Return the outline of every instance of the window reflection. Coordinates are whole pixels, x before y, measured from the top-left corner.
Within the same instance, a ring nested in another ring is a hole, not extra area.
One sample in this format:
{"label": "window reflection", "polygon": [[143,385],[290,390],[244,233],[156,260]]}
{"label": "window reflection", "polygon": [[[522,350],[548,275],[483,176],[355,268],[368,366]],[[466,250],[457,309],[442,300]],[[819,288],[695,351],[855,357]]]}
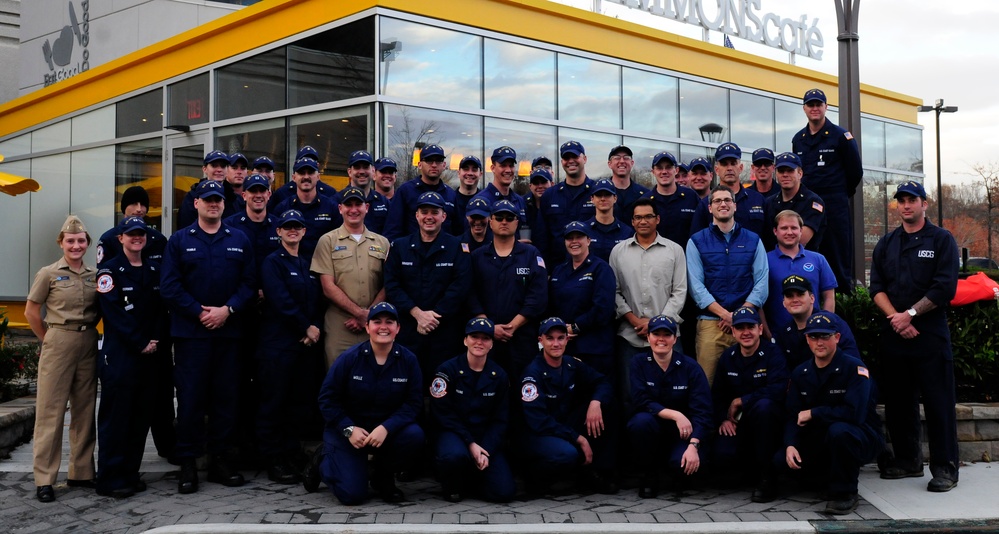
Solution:
{"label": "window reflection", "polygon": [[156,89],[116,103],[116,137],[122,137],[160,131],[163,127],[163,96],[162,89]]}
{"label": "window reflection", "polygon": [[775,154],[786,152],[791,150],[791,141],[794,135],[805,126],[807,122],[801,104],[779,100],[775,101],[775,122],[776,144],[773,148]]}
{"label": "window reflection", "polygon": [[[922,133],[919,129],[885,122],[886,162],[887,168],[923,173]],[[865,129],[863,133],[864,140],[868,134]]]}
{"label": "window reflection", "polygon": [[449,105],[481,108],[481,37],[390,18],[381,17],[381,57],[382,95],[445,103]]}
{"label": "window reflection", "polygon": [[678,82],[675,77],[628,68],[623,68],[623,91],[624,127],[625,131],[671,137],[678,137]]}
{"label": "window reflection", "polygon": [[863,164],[867,166],[882,167],[886,167],[885,150],[885,126],[884,122],[866,118],[861,118],[862,138],[862,154]]}
{"label": "window reflection", "polygon": [[[611,176],[607,163],[610,150],[621,144],[622,136],[565,128],[560,128],[558,134],[558,146],[570,140],[574,140],[582,144],[586,152],[587,160],[585,167],[586,175],[593,179]],[[553,162],[558,169],[558,173],[561,177],[562,172],[559,154],[555,153],[552,157]]]}
{"label": "window reflection", "polygon": [[556,97],[555,86],[555,53],[537,48],[489,39],[484,40],[484,89],[485,109],[525,115],[540,118],[554,118]]}
{"label": "window reflection", "polygon": [[299,147],[309,145],[315,148],[319,154],[320,178],[328,184],[340,189],[346,186],[348,182],[346,171],[349,154],[356,150],[371,150],[373,145],[372,106],[356,106],[351,107],[292,117],[290,121],[289,156],[293,158]]}
{"label": "window reflection", "polygon": [[287,46],[288,62],[289,107],[300,107],[374,94],[374,17],[368,17],[297,41]]}
{"label": "window reflection", "polygon": [[449,164],[443,178],[449,185],[456,186],[457,163],[465,155],[479,155],[483,154],[482,141],[482,117],[422,108],[393,105],[385,105],[384,110],[385,129],[382,137],[385,144],[382,154],[395,160],[398,165],[398,173],[397,184],[418,177],[417,167],[419,149],[428,144],[439,144],[444,150]]}
{"label": "window reflection", "polygon": [[216,70],[216,86],[217,120],[244,116],[284,109],[286,105],[286,71],[285,48],[280,48],[263,53]]}
{"label": "window reflection", "polygon": [[[655,154],[663,151],[667,151],[679,158],[679,146],[675,143],[667,143],[648,139],[629,137],[624,137],[624,145],[628,146],[633,152],[634,164],[632,171],[632,179],[644,186],[650,188],[654,187],[655,181],[651,171],[652,165],[652,159]],[[608,171],[607,176],[611,175]]]}
{"label": "window reflection", "polygon": [[680,138],[704,141],[717,144],[730,140],[730,135],[728,101],[728,90],[724,88],[711,86],[702,83],[681,79],[679,83],[680,105]]}
{"label": "window reflection", "polygon": [[[531,170],[530,165],[533,159],[539,156],[546,156],[554,163],[559,160],[555,155],[558,149],[554,127],[530,123],[490,118],[485,118],[485,153],[487,158],[495,148],[506,145],[512,147],[517,152],[518,160],[518,168],[514,188],[521,194],[527,194],[528,179]],[[485,172],[485,181],[492,181],[492,173],[488,171],[491,162],[484,158]]]}
{"label": "window reflection", "polygon": [[611,64],[559,53],[558,58],[558,119],[564,122],[585,124],[593,126],[616,128],[621,128],[621,101],[620,97],[621,67]]}
{"label": "window reflection", "polygon": [[168,86],[168,115],[167,126],[178,125],[191,125],[204,123],[208,121],[210,116],[209,73],[205,73]]}
{"label": "window reflection", "polygon": [[766,148],[773,149],[774,143],[774,99],[766,97],[737,91],[730,91],[732,128],[731,140],[742,148],[743,152],[751,152],[759,148]]}
{"label": "window reflection", "polygon": [[217,129],[215,147],[229,154],[239,152],[246,156],[251,164],[257,157],[264,156],[270,157],[275,163],[275,181],[274,186],[279,186],[285,183],[286,178],[289,174],[284,163],[287,159],[285,119],[272,119],[270,120],[232,126]]}
{"label": "window reflection", "polygon": [[162,156],[162,142],[159,138],[130,143],[118,144],[115,148],[115,206],[119,205],[123,192],[128,188],[135,185],[142,186],[148,193],[151,203],[145,220],[156,228],[162,230],[162,181],[163,177]]}

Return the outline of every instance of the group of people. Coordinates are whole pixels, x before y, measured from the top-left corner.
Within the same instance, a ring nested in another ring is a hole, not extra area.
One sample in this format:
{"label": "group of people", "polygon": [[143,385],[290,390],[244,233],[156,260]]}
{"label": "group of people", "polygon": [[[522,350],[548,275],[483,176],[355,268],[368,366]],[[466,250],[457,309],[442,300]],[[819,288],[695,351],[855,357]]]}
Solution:
{"label": "group of people", "polygon": [[[847,288],[849,226],[839,224],[838,194],[847,199],[860,180],[853,136],[825,121],[825,94],[813,89],[802,100],[810,124],[794,137],[795,151],[775,155],[768,148],[753,152],[753,186],[741,185],[742,151],[734,142],[718,146],[713,167],[704,157],[689,162],[689,188],[678,183],[681,165],[673,154],[661,151],[651,161],[656,184],[651,191],[632,181],[633,152],[621,145],[608,153],[609,180],[588,179],[584,146],[569,140],[558,151],[565,181],[553,185],[551,160],[535,158],[526,197],[512,190],[518,159],[513,147],[497,147],[489,159],[492,182],[478,191],[484,165],[473,155],[460,160],[458,190],[442,182],[446,151],[433,143],[420,150],[417,178],[394,187],[396,163],[358,149],[348,159],[349,186],[337,192],[319,180],[319,154],[309,146],[298,151],[290,184],[274,189],[263,157],[246,176],[247,158],[214,151],[205,156],[205,178],[189,192],[194,219],[167,239],[143,221],[150,199],[139,186],[124,191],[121,204],[124,219],[100,238],[97,269],[82,263],[90,238],[81,220],[71,215],[59,236],[64,258],[37,273],[25,313],[42,346],[35,441],[35,476],[38,500],[54,501],[61,423],[67,397],[73,408],[69,485],[94,486],[100,494],[127,497],[146,488],[139,476],[142,445],[151,427],[158,451],[180,465],[178,492],[199,490],[198,457],[208,454],[207,481],[238,487],[246,482],[233,461],[233,448],[252,448],[263,460],[270,480],[316,489],[324,482],[345,505],[364,501],[370,488],[388,503],[404,499],[395,478],[431,464],[448,501],[470,494],[500,502],[515,497],[514,467],[520,466],[529,492],[542,493],[569,476],[591,491],[616,493],[622,458],[663,460],[642,467],[639,495],[655,498],[664,478],[686,480],[707,464],[749,476],[757,503],[777,499],[781,473],[804,471],[824,482],[830,494],[828,513],[848,513],[856,507],[859,467],[879,456],[884,479],[923,476],[917,404],[922,393],[930,433],[930,491],[949,491],[958,481],[952,361],[944,311],[957,286],[957,252],[952,236],[925,219],[926,193],[916,181],[900,184],[895,195],[903,226],[883,238],[874,252],[870,291],[885,317],[882,339],[886,373],[880,379],[895,457],[886,457],[872,378],[845,323],[835,315],[835,288]],[[95,377],[101,379],[98,470],[93,469]],[[321,429],[322,443],[300,468],[301,440]],[[104,339],[98,353],[95,324],[104,317]],[[824,243],[834,244],[834,261],[815,250]],[[231,165],[243,166],[235,181],[228,178]],[[176,387],[176,426],[171,401]]]}

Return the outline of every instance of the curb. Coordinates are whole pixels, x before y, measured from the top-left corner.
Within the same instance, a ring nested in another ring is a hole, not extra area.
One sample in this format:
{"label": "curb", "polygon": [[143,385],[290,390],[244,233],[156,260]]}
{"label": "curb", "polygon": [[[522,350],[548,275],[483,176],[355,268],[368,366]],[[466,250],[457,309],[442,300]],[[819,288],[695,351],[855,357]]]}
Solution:
{"label": "curb", "polygon": [[816,529],[809,521],[778,521],[774,522],[736,522],[663,524],[657,523],[635,524],[564,524],[560,523],[487,525],[475,524],[408,524],[386,525],[371,524],[327,525],[271,525],[225,524],[176,525],[160,527],[145,531],[149,534],[286,534],[295,533],[324,534],[539,534],[645,534],[668,532],[718,534],[816,534]]}

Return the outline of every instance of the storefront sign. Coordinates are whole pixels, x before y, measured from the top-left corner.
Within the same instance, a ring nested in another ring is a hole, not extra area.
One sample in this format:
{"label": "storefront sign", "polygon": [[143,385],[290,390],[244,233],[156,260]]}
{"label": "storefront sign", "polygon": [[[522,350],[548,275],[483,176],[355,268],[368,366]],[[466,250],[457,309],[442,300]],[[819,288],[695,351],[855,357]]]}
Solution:
{"label": "storefront sign", "polygon": [[90,39],[89,30],[90,23],[89,10],[90,0],[82,0],[80,4],[82,11],[81,16],[77,17],[77,11],[73,2],[67,2],[70,24],[63,27],[58,36],[51,42],[47,38],[42,45],[42,53],[50,71],[44,75],[44,85],[47,86],[89,70],[90,66],[90,53],[88,48]]}
{"label": "storefront sign", "polygon": [[605,2],[617,4],[633,9],[645,11],[653,15],[702,27],[776,48],[802,56],[822,60],[824,39],[818,25],[818,18],[814,18],[809,25],[807,15],[801,15],[798,19],[784,18],[772,13],[761,13],[761,0],[601,0]]}

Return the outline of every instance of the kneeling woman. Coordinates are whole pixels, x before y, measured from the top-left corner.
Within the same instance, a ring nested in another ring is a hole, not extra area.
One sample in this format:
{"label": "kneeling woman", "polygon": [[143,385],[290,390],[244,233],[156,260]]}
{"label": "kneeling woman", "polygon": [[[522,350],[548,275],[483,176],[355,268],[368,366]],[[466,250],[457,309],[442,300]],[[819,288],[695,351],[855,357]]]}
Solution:
{"label": "kneeling woman", "polygon": [[464,342],[467,352],[443,363],[437,370],[430,387],[432,418],[438,429],[436,444],[436,458],[445,499],[451,502],[460,502],[466,489],[472,489],[470,482],[474,482],[474,490],[485,500],[496,502],[509,502],[515,494],[515,484],[511,469],[502,448],[508,423],[509,407],[509,382],[507,374],[499,365],[486,359],[493,345],[494,324],[488,318],[474,318],[466,324]]}
{"label": "kneeling woman", "polygon": [[322,479],[341,503],[350,505],[362,503],[368,496],[368,454],[374,457],[372,487],[385,502],[401,502],[405,497],[395,485],[393,473],[411,466],[418,458],[424,442],[424,433],[415,420],[422,407],[420,367],[414,354],[394,341],[400,329],[396,307],[383,301],[370,309],[366,325],[369,341],[358,344],[341,354],[329,371],[320,390],[319,404],[326,423],[322,452],[318,454],[319,466],[314,460],[305,481],[306,489],[313,491],[317,485],[314,471],[317,466]]}
{"label": "kneeling woman", "polygon": [[[700,365],[693,359],[675,350],[677,325],[671,318],[661,315],[650,319],[648,336],[651,352],[637,355],[631,360],[630,377],[635,413],[628,422],[627,429],[636,458],[658,458],[666,450],[668,470],[690,476],[697,472],[701,463],[699,451],[702,442],[712,430],[711,394],[707,379]],[[658,491],[658,473],[655,467],[644,474],[639,493],[642,498],[656,497]]]}

